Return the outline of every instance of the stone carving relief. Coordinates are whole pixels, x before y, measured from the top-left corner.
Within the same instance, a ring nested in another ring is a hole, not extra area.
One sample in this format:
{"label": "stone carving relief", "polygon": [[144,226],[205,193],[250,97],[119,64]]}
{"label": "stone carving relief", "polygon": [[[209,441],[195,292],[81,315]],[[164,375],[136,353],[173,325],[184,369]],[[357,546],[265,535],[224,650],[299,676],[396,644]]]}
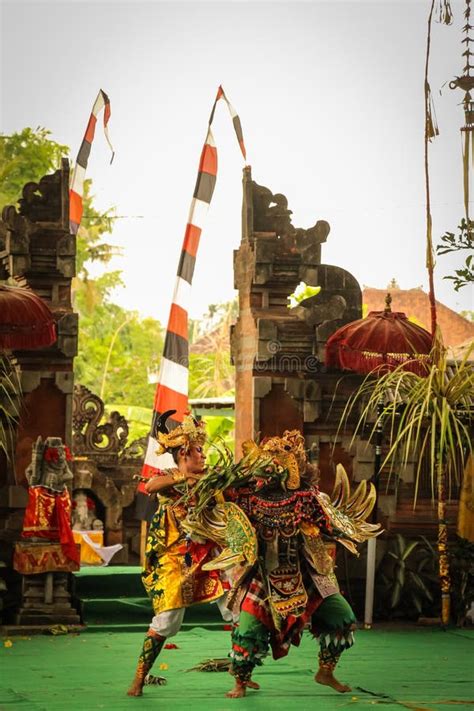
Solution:
{"label": "stone carving relief", "polygon": [[104,422],[104,404],[100,398],[84,386],[76,385],[74,389],[72,450],[74,455],[74,488],[83,492],[90,491],[103,508],[104,520],[104,534],[106,546],[121,544],[124,548],[114,556],[114,563],[127,563],[138,562],[140,540],[139,523],[135,517],[133,506],[136,492],[137,484],[133,477],[140,473],[145,453],[147,438],[143,438],[127,444],[129,429],[126,419],[118,412],[111,412],[108,421]]}
{"label": "stone carving relief", "polygon": [[61,174],[59,170],[54,173],[42,177],[39,182],[29,182],[24,185],[22,193],[22,197],[19,201],[19,214],[26,217],[32,222],[53,221],[57,221],[61,219],[62,213],[62,208],[58,186],[61,181]]}
{"label": "stone carving relief", "polygon": [[115,410],[109,415],[109,421],[101,424],[104,413],[104,402],[84,386],[80,385],[75,387],[75,391],[73,403],[73,450],[75,455],[87,455],[93,458],[98,457],[116,456],[125,448],[129,430],[127,420]]}
{"label": "stone carving relief", "polygon": [[292,224],[291,218],[292,212],[288,207],[288,201],[285,195],[278,193],[274,194],[267,188],[252,181],[253,215],[253,231],[258,232],[274,232],[278,237],[283,238],[284,245],[295,252],[311,258],[313,251],[315,258],[319,253],[319,249],[315,250],[316,246],[325,242],[330,231],[329,223],[324,220],[318,220],[313,227],[307,229],[297,228]]}

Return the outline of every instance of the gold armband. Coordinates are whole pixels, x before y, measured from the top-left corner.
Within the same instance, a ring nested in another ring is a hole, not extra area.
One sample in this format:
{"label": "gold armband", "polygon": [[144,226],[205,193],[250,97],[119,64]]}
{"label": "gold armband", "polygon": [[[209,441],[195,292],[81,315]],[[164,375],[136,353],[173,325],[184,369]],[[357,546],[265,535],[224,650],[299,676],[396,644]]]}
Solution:
{"label": "gold armband", "polygon": [[181,483],[185,481],[186,480],[186,476],[185,476],[178,470],[171,472],[171,476],[173,480],[174,483]]}

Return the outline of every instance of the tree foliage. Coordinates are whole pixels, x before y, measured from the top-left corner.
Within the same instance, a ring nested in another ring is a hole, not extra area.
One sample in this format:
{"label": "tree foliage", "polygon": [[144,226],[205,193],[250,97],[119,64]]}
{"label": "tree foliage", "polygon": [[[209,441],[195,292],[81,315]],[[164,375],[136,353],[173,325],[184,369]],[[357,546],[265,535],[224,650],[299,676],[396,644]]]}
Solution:
{"label": "tree foliage", "polygon": [[190,398],[202,398],[217,397],[233,394],[235,385],[235,372],[230,359],[230,341],[229,337],[231,324],[235,321],[238,311],[237,299],[219,304],[211,304],[202,320],[191,322],[190,335],[191,344],[190,363],[190,380],[189,384]]}
{"label": "tree foliage", "polygon": [[463,266],[455,271],[453,275],[448,275],[443,278],[452,280],[454,288],[457,291],[469,284],[474,282],[474,223],[463,218],[458,226],[458,234],[451,232],[446,232],[441,238],[441,242],[437,247],[437,255],[443,255],[454,252],[468,251],[469,253],[464,262]]}
{"label": "tree foliage", "polygon": [[54,141],[50,138],[51,132],[40,126],[35,129],[27,128],[9,135],[0,134],[0,205],[13,204],[22,196],[22,188],[26,182],[38,182],[42,176],[57,169],[60,163],[60,158],[69,154],[69,148]]}
{"label": "tree foliage", "polygon": [[79,354],[75,362],[76,380],[96,393],[101,395],[105,403],[114,403],[114,408],[122,411],[128,407],[152,407],[156,385],[149,381],[150,367],[160,361],[163,344],[163,329],[157,320],[150,318],[141,319],[136,312],[129,311],[108,301],[107,288],[102,282],[102,277],[96,280],[96,285],[101,301],[90,308],[80,300],[87,298],[85,291],[78,296],[79,302],[78,309],[81,316],[81,323],[79,341]]}

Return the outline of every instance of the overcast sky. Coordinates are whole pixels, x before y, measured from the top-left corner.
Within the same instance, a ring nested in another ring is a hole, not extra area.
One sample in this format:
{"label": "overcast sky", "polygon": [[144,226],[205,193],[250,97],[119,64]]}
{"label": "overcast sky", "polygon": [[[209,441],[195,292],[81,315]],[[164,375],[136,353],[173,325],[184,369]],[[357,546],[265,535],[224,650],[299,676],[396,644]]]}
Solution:
{"label": "overcast sky", "polygon": [[[117,303],[166,321],[202,144],[217,87],[221,83],[240,116],[254,180],[287,196],[295,227],[307,227],[324,218],[332,227],[323,251],[323,262],[344,267],[362,284],[383,289],[394,276],[402,288],[427,287],[425,264],[425,208],[423,158],[423,89],[428,0],[297,2],[165,2],[137,0],[133,2],[64,0],[44,1],[2,0],[1,5],[1,131],[7,133],[38,125],[51,129],[54,139],[69,146],[75,158],[99,87],[110,95],[112,115],[108,128],[117,154],[112,166],[102,130],[97,131],[88,169],[100,209],[115,205],[119,218],[110,241],[123,247],[124,255],[111,266],[122,269],[126,288],[115,295]],[[444,84],[462,72],[463,2],[450,1],[456,18],[450,27],[433,24],[430,78],[441,135],[430,145],[432,200],[435,240],[447,230],[454,231],[463,213],[460,127],[463,121],[462,94]],[[221,102],[213,126],[220,160],[217,186],[201,242],[194,278],[192,316],[200,316],[209,304],[233,298],[232,252],[240,242],[241,181],[243,164],[226,107]],[[442,277],[461,263],[460,255],[439,258],[436,273],[437,298],[455,310],[474,309],[472,288],[456,293]]]}

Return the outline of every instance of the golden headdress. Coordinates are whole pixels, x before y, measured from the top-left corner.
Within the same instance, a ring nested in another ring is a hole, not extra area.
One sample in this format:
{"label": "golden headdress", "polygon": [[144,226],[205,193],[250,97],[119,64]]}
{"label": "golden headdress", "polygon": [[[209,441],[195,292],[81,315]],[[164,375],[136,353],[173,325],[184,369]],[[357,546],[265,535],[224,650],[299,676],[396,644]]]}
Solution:
{"label": "golden headdress", "polygon": [[182,423],[173,429],[169,431],[166,425],[166,420],[177,410],[170,410],[161,415],[157,423],[156,432],[156,436],[159,446],[156,454],[162,454],[170,450],[182,447],[186,449],[192,446],[199,446],[204,444],[206,440],[205,423],[197,420],[190,414],[185,415]]}
{"label": "golden headdress", "polygon": [[291,490],[298,489],[300,485],[300,476],[304,473],[306,465],[305,442],[303,435],[297,430],[285,430],[281,437],[274,436],[266,439],[259,445],[250,440],[247,441],[242,444],[243,451],[246,456],[254,456],[256,460],[271,457],[274,462],[288,471],[288,478],[286,482],[286,487]]}

